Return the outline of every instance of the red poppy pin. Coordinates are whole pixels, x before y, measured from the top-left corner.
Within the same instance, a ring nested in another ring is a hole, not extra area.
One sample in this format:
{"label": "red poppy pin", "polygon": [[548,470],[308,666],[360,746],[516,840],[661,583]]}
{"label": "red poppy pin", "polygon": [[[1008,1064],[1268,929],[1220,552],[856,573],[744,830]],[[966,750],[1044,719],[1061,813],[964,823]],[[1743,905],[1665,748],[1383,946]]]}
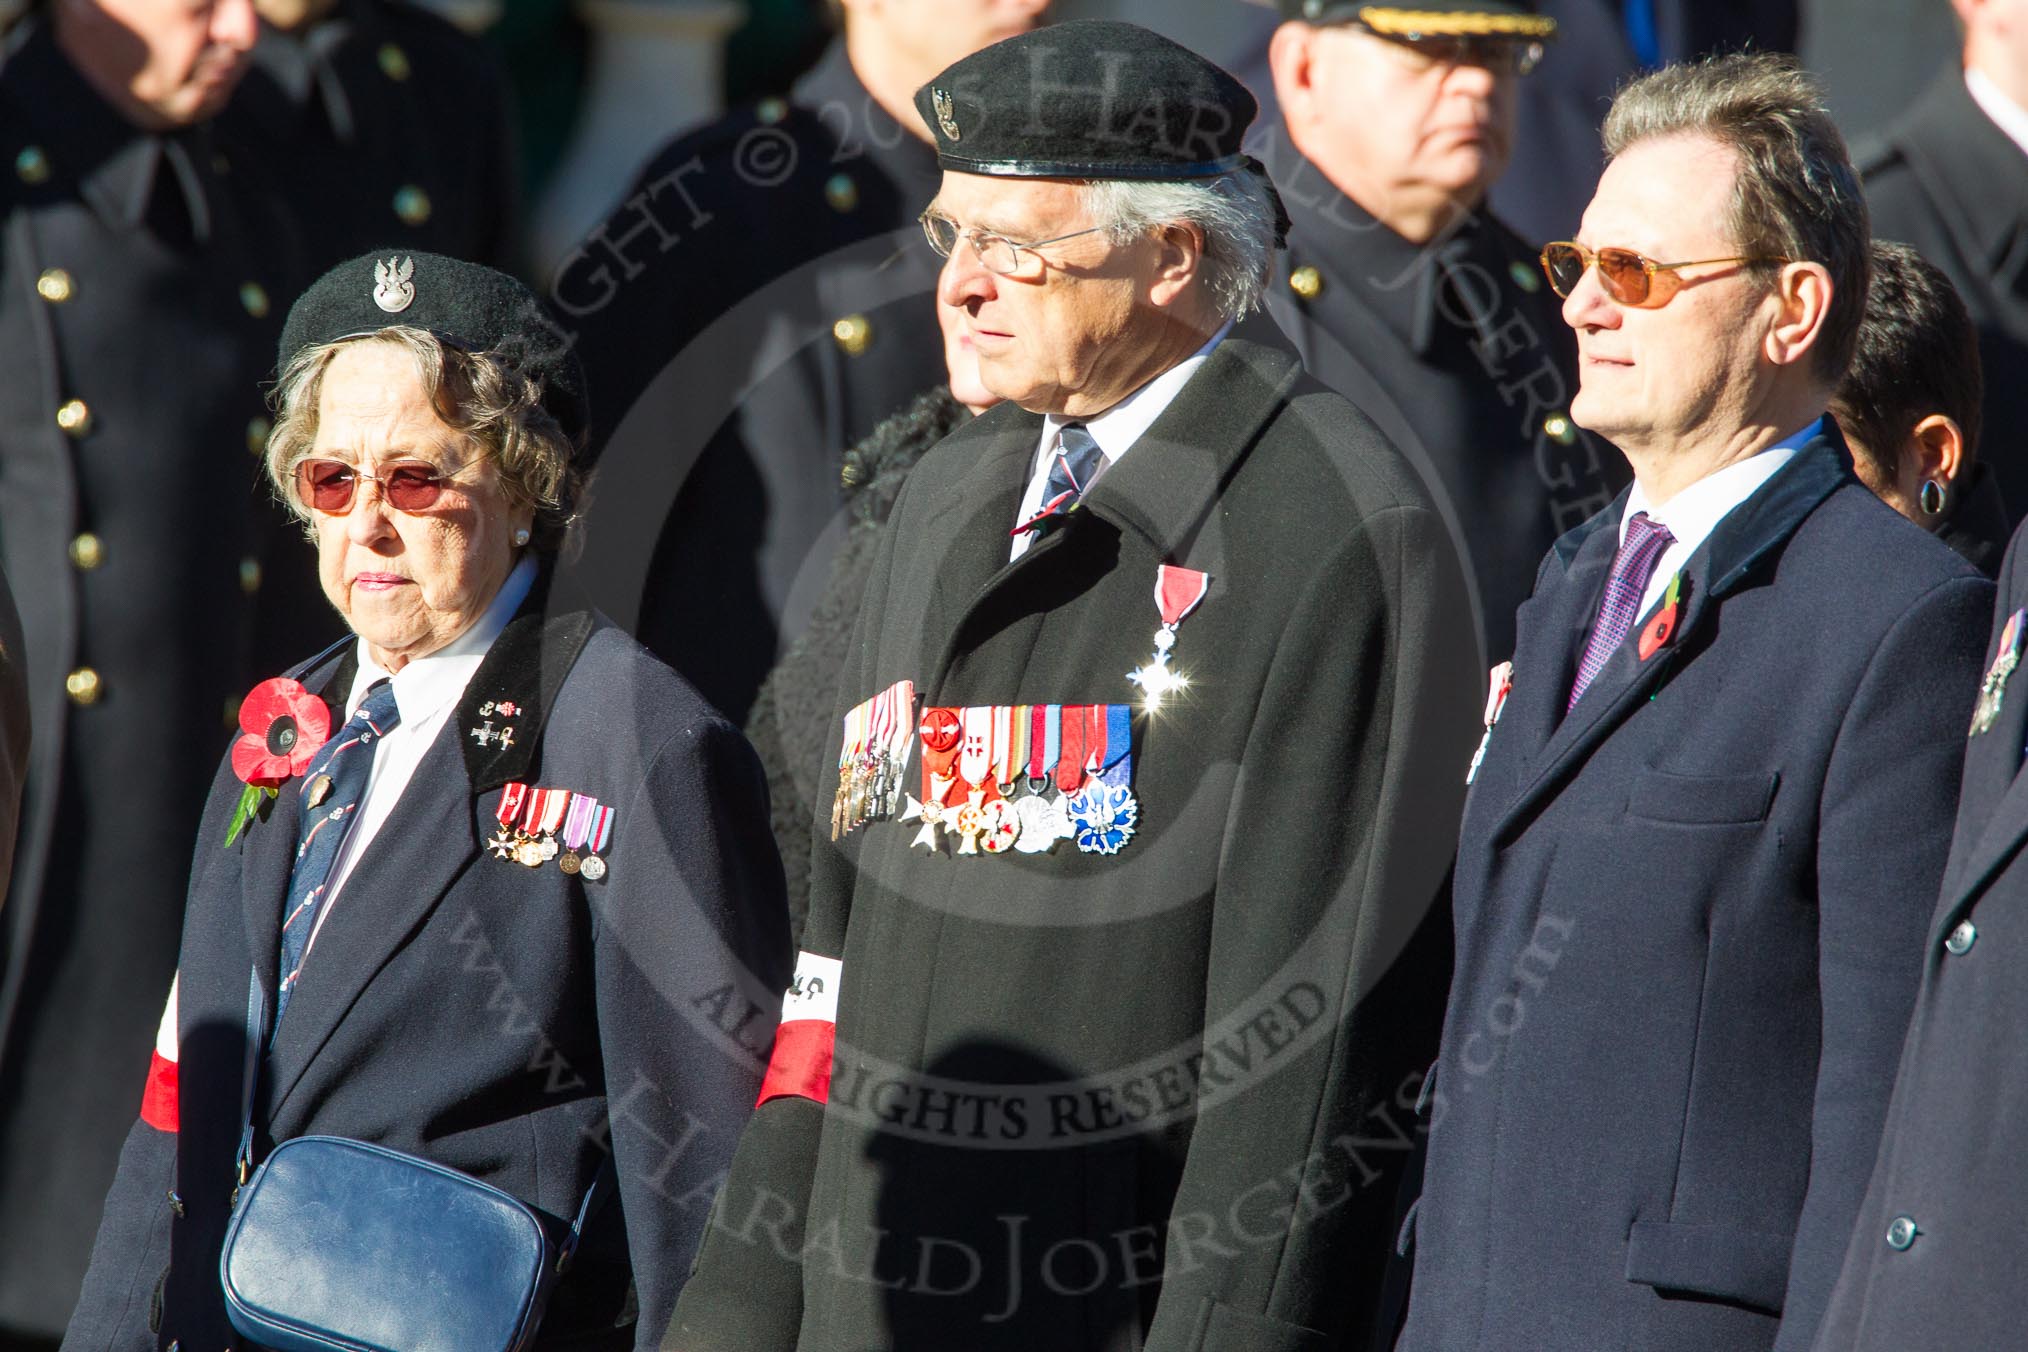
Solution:
{"label": "red poppy pin", "polygon": [[1657,611],[1650,619],[1640,635],[1638,650],[1639,659],[1644,662],[1672,640],[1678,627],[1681,614],[1682,575],[1680,570],[1671,580]]}
{"label": "red poppy pin", "polygon": [[303,772],[330,735],[330,713],[323,700],[309,692],[298,680],[276,677],[258,684],[242,701],[239,717],[242,734],[231,747],[231,761],[234,771],[246,785],[231,820],[225,844],[229,848],[256,815],[263,815],[278,794],[280,785]]}

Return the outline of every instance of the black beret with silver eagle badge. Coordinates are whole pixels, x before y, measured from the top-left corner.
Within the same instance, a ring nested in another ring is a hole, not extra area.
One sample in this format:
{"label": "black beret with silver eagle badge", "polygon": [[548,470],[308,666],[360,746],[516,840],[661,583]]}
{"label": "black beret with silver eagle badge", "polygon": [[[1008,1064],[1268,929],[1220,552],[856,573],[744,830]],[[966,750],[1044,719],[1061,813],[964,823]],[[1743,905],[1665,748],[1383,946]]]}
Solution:
{"label": "black beret with silver eagle badge", "polygon": [[291,307],[279,345],[278,371],[285,371],[296,355],[308,347],[367,335],[398,326],[418,328],[463,351],[492,354],[539,384],[544,405],[573,443],[581,442],[587,410],[583,369],[562,330],[537,297],[522,283],[497,269],[435,254],[396,248],[379,250],[336,265],[308,288]]}
{"label": "black beret with silver eagle badge", "polygon": [[940,168],[950,171],[991,176],[1090,179],[1182,180],[1212,177],[1248,166],[1240,142],[1257,112],[1257,101],[1236,78],[1188,48],[1134,24],[1105,20],[1077,20],[1045,27],[992,45],[955,63],[916,92],[915,105],[935,139]]}

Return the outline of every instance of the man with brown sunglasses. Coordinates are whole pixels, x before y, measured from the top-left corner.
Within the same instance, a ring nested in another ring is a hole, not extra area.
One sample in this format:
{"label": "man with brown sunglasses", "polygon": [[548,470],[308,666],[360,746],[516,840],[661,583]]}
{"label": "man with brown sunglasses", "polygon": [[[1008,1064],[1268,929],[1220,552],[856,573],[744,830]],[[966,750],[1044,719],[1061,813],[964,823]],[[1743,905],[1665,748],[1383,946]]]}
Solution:
{"label": "man with brown sunglasses", "polygon": [[1576,352],[1528,246],[1483,205],[1514,147],[1517,91],[1559,30],[1530,0],[1427,0],[1403,9],[1345,0],[1280,0],[1285,21],[1273,35],[1269,56],[1281,118],[1259,147],[1292,217],[1289,248],[1278,260],[1268,306],[1316,376],[1367,412],[1418,465],[1471,564],[1481,638],[1489,663],[1512,655],[1514,610],[1528,595],[1536,563],[1554,540],[1598,511],[1626,481],[1624,466],[1608,445],[1579,431],[1568,415]]}
{"label": "man with brown sunglasses", "polygon": [[1524,1347],[1749,1352],[1809,1348],[1858,1213],[1917,979],[1924,928],[1945,860],[1992,587],[1973,568],[1864,489],[1826,406],[1852,352],[1866,297],[1868,226],[1858,183],[1814,82],[1783,57],[1743,56],[1663,69],[1621,91],[1603,127],[1609,163],[1574,239],[1545,249],[1544,268],[1577,335],[1581,378],[1571,417],[1624,451],[1636,482],[1606,510],[1554,546],[1519,617],[1516,660],[1497,673],[1454,877],[1457,964],[1430,1101],[1432,1123],[1404,1350],[1456,1352]]}

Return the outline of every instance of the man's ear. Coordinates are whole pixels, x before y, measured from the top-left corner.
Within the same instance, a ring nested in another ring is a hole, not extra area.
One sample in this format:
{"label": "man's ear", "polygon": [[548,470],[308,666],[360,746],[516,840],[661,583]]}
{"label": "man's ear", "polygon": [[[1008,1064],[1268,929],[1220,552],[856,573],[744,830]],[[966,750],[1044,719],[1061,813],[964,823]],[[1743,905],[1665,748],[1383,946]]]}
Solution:
{"label": "man's ear", "polygon": [[1173,305],[1190,291],[1202,274],[1206,236],[1200,227],[1182,222],[1164,226],[1152,239],[1156,252],[1153,277],[1149,289],[1149,300],[1157,306],[1166,307]]}
{"label": "man's ear", "polygon": [[1790,365],[1807,358],[1820,338],[1832,298],[1832,282],[1828,270],[1821,264],[1806,261],[1784,264],[1774,292],[1781,308],[1763,343],[1768,359],[1779,365]]}
{"label": "man's ear", "polygon": [[1942,414],[1931,414],[1920,420],[1911,433],[1909,449],[1919,470],[1918,480],[1935,480],[1948,490],[1969,467],[1965,457],[1965,442],[1962,430],[1953,418]]}
{"label": "man's ear", "polygon": [[1277,101],[1285,119],[1291,123],[1300,126],[1307,122],[1315,96],[1312,39],[1317,30],[1307,23],[1291,20],[1281,24],[1272,35],[1268,51],[1269,69]]}

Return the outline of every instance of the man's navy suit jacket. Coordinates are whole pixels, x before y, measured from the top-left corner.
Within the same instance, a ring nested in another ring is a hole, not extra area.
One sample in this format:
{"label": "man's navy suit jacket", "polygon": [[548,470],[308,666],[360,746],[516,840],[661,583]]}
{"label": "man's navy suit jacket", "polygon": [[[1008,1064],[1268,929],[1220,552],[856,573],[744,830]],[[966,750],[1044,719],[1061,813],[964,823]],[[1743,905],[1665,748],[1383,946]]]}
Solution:
{"label": "man's navy suit jacket", "polygon": [[1414,1291],[1401,1347],[1421,1352],[1807,1348],[1862,1199],[1919,970],[1919,946],[1945,860],[1993,587],[1940,543],[1893,513],[1856,482],[1835,428],[1813,439],[1689,556],[1675,633],[1650,651],[1641,623],[1566,716],[1573,673],[1617,546],[1625,498],[1557,543],[1519,613],[1513,687],[1468,800],[1455,883],[1456,967],[1431,1105],[1430,1156],[1415,1225]]}
{"label": "man's navy suit jacket", "polygon": [[[2028,1290],[2019,1279],[2028,1238],[2028,1191],[2021,1167],[2028,1150],[2028,985],[2016,960],[2028,931],[2028,778],[2020,774],[2028,731],[2028,673],[2015,671],[2002,690],[1997,719],[1969,743],[1956,834],[1940,901],[1915,955],[1924,973],[1871,1185],[1818,1345],[1826,1352],[1923,1347],[1965,1349],[2019,1346],[2028,1327]],[[2028,603],[2028,548],[2018,532],[2004,564],[1988,668],[1996,657],[2007,617]],[[1900,1249],[1887,1242],[1892,1222],[1904,1216],[1916,1224],[1913,1239]]]}

